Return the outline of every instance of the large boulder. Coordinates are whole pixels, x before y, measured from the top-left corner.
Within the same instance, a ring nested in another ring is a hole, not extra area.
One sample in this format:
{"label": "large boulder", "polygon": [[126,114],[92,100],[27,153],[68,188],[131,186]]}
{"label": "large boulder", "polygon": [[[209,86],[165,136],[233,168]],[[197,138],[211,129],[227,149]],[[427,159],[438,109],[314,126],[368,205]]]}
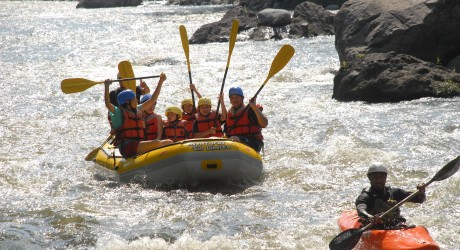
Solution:
{"label": "large boulder", "polygon": [[363,101],[371,103],[388,102],[396,102],[416,99],[424,97],[452,97],[460,94],[460,74],[455,73],[444,67],[433,63],[424,61],[409,55],[392,53],[372,53],[361,56],[361,58],[341,67],[334,79],[333,98],[342,101]]}
{"label": "large boulder", "polygon": [[424,97],[445,97],[460,95],[460,79],[458,73],[443,67],[460,53],[460,34],[458,30],[460,23],[460,0],[413,0],[409,1],[391,0],[349,0],[342,7],[335,18],[335,43],[341,64],[341,68],[335,77],[333,98],[344,101],[362,101],[377,102],[409,100]]}
{"label": "large boulder", "polygon": [[[245,31],[245,35],[243,39],[247,39],[260,41],[264,40],[277,39],[307,37],[311,37],[321,35],[333,35],[333,23],[334,15],[323,7],[312,3],[305,2],[295,8],[293,18],[291,19],[291,12],[283,9],[267,9],[259,11],[250,10],[244,6],[236,6],[229,10],[220,21],[204,25],[195,32],[190,39],[190,43],[228,42],[229,38],[231,24],[233,19],[238,19],[239,23],[239,32]],[[266,13],[277,13],[269,17]]]}
{"label": "large boulder", "polygon": [[327,10],[323,7],[319,5],[309,2],[305,2],[296,6],[294,10],[293,17],[292,21],[290,25],[290,33],[293,35],[307,37],[312,37],[320,35],[334,35],[334,22],[335,14]]}
{"label": "large boulder", "polygon": [[137,6],[142,4],[143,0],[79,0],[78,4],[77,4],[76,8],[103,8],[118,7]]}

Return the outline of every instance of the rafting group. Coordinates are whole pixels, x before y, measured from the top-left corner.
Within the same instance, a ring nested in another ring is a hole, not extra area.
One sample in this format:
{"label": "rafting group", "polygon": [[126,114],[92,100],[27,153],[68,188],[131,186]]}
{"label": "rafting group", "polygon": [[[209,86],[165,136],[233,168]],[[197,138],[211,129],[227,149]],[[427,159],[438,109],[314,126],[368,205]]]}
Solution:
{"label": "rafting group", "polygon": [[[197,93],[200,98],[196,109],[192,99],[184,99],[181,103],[181,108],[174,106],[167,107],[165,112],[166,120],[162,119],[161,115],[153,112],[163,84],[167,76],[162,72],[160,78],[153,94],[146,93],[145,81],[140,84],[145,88],[136,88],[136,93],[121,82],[119,88],[109,92],[109,87],[113,80],[105,79],[105,104],[109,112],[109,120],[116,139],[115,144],[119,149],[122,156],[128,158],[151,150],[155,148],[192,138],[220,138],[224,136],[232,140],[244,142],[259,153],[263,145],[262,128],[267,127],[268,121],[262,112],[261,106],[255,104],[256,99],[251,99],[248,105],[244,105],[244,93],[241,87],[233,87],[229,89],[228,95],[230,99],[231,107],[227,113],[222,93],[217,100],[221,105],[222,111],[219,113],[212,109],[212,100],[201,96],[192,83],[191,90]],[[140,93],[144,93],[141,98]]]}

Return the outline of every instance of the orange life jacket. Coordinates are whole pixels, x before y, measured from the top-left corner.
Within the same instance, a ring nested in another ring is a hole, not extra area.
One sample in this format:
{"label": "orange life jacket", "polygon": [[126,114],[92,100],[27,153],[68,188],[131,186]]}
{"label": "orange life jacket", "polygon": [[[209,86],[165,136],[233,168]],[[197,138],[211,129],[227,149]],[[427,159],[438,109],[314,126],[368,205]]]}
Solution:
{"label": "orange life jacket", "polygon": [[153,113],[144,118],[145,128],[145,132],[146,140],[153,140],[157,139],[158,135],[158,114]]}
{"label": "orange life jacket", "polygon": [[[216,117],[216,112],[212,111],[211,111],[209,115],[207,117],[202,115],[199,113],[197,113],[197,118],[195,121],[194,127],[196,128],[194,132],[202,132],[207,130],[214,126],[214,122]],[[203,138],[208,138],[212,136],[221,137],[223,136],[223,132],[221,126],[221,122],[217,118],[216,125],[216,132],[217,133],[204,136]]]}
{"label": "orange life jacket", "polygon": [[186,130],[187,122],[183,120],[179,120],[172,123],[172,124],[168,121],[165,122],[163,128],[163,139],[170,139],[174,142],[184,140],[188,138],[188,134]]}
{"label": "orange life jacket", "polygon": [[116,137],[116,141],[115,143],[117,146],[122,144],[126,140],[135,140],[139,141],[144,139],[144,124],[141,116],[141,112],[132,111],[121,107],[117,107],[122,111],[122,125],[115,130]]}
{"label": "orange life jacket", "polygon": [[226,125],[226,133],[228,137],[240,135],[245,136],[252,136],[260,140],[263,140],[263,136],[261,132],[261,128],[258,124],[254,124],[249,118],[249,111],[250,107],[248,106],[235,114],[233,114],[231,108],[227,114]]}
{"label": "orange life jacket", "polygon": [[193,112],[190,114],[183,112],[182,115],[182,120],[183,120],[187,121],[186,128],[186,129],[190,136],[192,136],[193,124],[193,123],[196,119],[196,114],[197,113]]}

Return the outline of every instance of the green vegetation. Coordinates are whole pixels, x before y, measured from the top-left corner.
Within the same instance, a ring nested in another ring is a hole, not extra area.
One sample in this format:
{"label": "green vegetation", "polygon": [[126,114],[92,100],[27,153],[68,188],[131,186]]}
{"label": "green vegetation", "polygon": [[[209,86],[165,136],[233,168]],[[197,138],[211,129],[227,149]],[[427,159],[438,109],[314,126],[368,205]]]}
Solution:
{"label": "green vegetation", "polygon": [[442,94],[442,93],[446,94],[450,94],[459,93],[460,91],[460,84],[457,82],[451,79],[449,79],[441,83],[435,83],[431,84],[432,88],[434,89],[437,94]]}

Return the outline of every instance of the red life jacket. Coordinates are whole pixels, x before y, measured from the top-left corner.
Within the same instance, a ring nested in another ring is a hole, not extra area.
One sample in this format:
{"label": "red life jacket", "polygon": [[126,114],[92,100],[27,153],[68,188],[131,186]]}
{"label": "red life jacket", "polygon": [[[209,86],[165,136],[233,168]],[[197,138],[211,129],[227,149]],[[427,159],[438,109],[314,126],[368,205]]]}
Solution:
{"label": "red life jacket", "polygon": [[186,129],[189,134],[191,138],[192,135],[193,125],[193,123],[196,119],[195,111],[190,114],[183,112],[182,115],[182,120],[183,120],[187,121],[186,128]]}
{"label": "red life jacket", "polygon": [[[207,130],[214,126],[214,122],[216,117],[216,112],[212,111],[211,111],[209,115],[207,117],[202,115],[199,113],[197,113],[197,118],[195,121],[196,124],[193,126],[196,128],[195,131],[200,132],[206,131]],[[212,136],[221,137],[223,136],[223,132],[221,126],[221,122],[217,118],[216,125],[216,132],[217,133],[204,136],[203,138],[208,138]]]}
{"label": "red life jacket", "polygon": [[121,107],[117,107],[122,111],[122,125],[115,130],[116,137],[116,141],[115,143],[117,146],[122,144],[125,140],[135,140],[140,141],[144,139],[144,124],[141,116],[141,112],[135,112]]}
{"label": "red life jacket", "polygon": [[249,111],[250,107],[248,106],[235,114],[233,114],[231,108],[227,114],[226,125],[227,130],[226,132],[228,137],[240,135],[245,136],[252,136],[260,140],[263,140],[263,136],[261,132],[261,127],[257,124],[252,123],[249,117]]}
{"label": "red life jacket", "polygon": [[145,128],[145,132],[146,140],[153,140],[157,139],[158,135],[158,119],[162,119],[157,117],[160,115],[153,113],[144,118]]}
{"label": "red life jacket", "polygon": [[165,122],[163,128],[163,139],[170,139],[174,142],[184,140],[188,138],[188,134],[186,130],[186,128],[187,122],[183,120],[178,120],[180,121],[176,121],[172,124],[168,121]]}

